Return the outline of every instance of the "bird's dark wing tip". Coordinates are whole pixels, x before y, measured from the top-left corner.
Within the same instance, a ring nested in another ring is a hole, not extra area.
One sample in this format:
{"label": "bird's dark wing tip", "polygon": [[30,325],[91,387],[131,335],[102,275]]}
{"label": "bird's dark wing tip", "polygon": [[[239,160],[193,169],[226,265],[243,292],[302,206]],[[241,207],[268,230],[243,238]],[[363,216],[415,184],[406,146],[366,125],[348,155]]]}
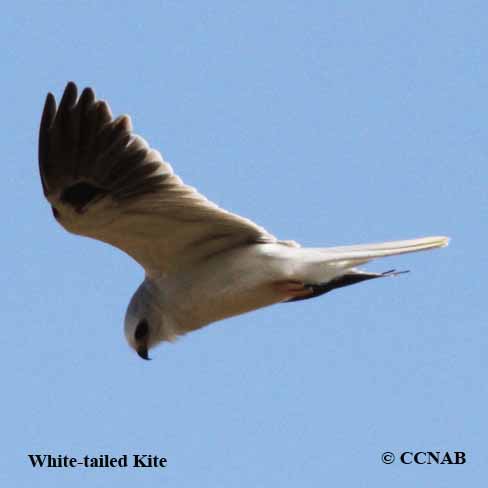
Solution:
{"label": "bird's dark wing tip", "polygon": [[76,85],[73,81],[69,81],[66,86],[60,102],[58,112],[62,113],[66,110],[73,107],[76,103],[78,90]]}

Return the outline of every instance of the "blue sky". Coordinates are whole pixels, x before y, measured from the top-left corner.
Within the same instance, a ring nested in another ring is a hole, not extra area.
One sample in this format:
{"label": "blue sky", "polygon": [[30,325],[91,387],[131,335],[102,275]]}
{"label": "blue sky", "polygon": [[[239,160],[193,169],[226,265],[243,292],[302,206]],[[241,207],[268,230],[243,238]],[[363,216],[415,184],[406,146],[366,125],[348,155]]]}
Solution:
{"label": "blue sky", "polygon": [[[5,486],[179,487],[414,486],[482,486],[488,475],[486,448],[487,361],[486,256],[487,226],[487,6],[485,2],[283,2],[102,2],[10,2],[3,10],[1,35],[2,146],[4,230],[0,245],[4,257],[0,279],[4,296],[2,338],[2,448],[0,480]],[[44,97],[49,90],[59,96],[68,79],[94,88],[98,96],[109,101],[114,114],[130,113],[136,130],[168,159],[180,176],[223,207],[250,217],[281,238],[319,247],[441,234],[452,236],[451,246],[440,251],[398,257],[368,265],[371,270],[411,269],[410,275],[348,287],[312,301],[278,305],[212,325],[154,351],[152,363],[141,361],[126,345],[122,327],[127,302],[144,275],[138,265],[113,247],[68,234],[56,224],[43,197],[37,170],[37,130]],[[166,469],[33,469],[26,456],[31,452],[79,456],[153,454],[168,458]],[[382,465],[381,452],[465,450],[468,462],[462,466]]]}

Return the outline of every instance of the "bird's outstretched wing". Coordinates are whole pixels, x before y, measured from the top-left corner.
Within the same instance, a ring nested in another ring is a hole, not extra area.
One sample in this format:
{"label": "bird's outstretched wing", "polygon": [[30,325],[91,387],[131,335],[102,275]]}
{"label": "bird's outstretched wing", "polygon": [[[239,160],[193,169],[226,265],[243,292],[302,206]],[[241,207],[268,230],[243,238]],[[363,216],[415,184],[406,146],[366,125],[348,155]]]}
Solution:
{"label": "bird's outstretched wing", "polygon": [[76,84],[69,82],[66,87],[58,108],[54,97],[50,92],[47,96],[40,125],[39,148],[39,165],[44,194],[52,206],[54,216],[68,231],[100,240],[116,246],[134,258],[149,272],[164,272],[182,268],[210,255],[247,243],[277,241],[273,236],[251,221],[222,209],[182,182],[157,151],[151,149],[143,139],[133,133],[130,118],[124,115],[113,120],[109,106],[103,101],[96,101],[93,89],[85,88],[78,100]]}

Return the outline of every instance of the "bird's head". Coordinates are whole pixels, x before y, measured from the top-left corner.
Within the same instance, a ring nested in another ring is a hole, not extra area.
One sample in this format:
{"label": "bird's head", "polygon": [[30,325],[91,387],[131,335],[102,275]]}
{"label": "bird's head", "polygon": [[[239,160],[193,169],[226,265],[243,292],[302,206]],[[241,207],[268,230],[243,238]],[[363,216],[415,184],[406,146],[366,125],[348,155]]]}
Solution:
{"label": "bird's head", "polygon": [[147,360],[150,359],[148,355],[149,350],[164,340],[170,340],[174,337],[168,333],[168,327],[171,321],[164,314],[159,294],[155,293],[154,286],[146,280],[139,287],[134,294],[128,306],[125,318],[125,333],[128,343],[137,353],[142,358]]}

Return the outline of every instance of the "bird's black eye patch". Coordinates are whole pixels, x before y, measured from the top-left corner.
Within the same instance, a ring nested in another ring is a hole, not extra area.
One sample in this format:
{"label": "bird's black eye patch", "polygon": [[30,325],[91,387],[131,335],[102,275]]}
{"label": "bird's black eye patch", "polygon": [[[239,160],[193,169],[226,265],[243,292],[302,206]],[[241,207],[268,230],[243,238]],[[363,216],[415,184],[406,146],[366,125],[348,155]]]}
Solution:
{"label": "bird's black eye patch", "polygon": [[134,336],[136,341],[138,341],[138,342],[142,340],[148,335],[149,331],[149,327],[148,323],[146,319],[142,319],[138,324],[136,328]]}
{"label": "bird's black eye patch", "polygon": [[78,209],[83,207],[96,197],[107,193],[107,191],[103,189],[86,182],[78,182],[64,190],[61,196],[61,200],[65,203],[69,204]]}

